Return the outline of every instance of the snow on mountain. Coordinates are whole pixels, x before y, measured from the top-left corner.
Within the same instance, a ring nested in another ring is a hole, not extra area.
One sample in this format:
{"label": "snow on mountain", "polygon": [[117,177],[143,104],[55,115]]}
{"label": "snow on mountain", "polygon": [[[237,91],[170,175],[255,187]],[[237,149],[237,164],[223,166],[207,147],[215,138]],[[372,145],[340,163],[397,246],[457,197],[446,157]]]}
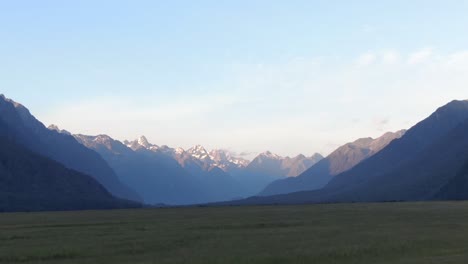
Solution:
{"label": "snow on mountain", "polygon": [[258,155],[261,156],[271,159],[279,160],[283,159],[282,157],[269,151],[265,151],[267,152],[264,152]]}
{"label": "snow on mountain", "polygon": [[300,174],[309,168],[323,158],[320,154],[317,153],[310,157],[307,157],[301,154],[293,158],[280,156],[269,151],[267,151],[260,154],[253,160],[248,164],[247,169],[248,170],[255,173],[267,175],[272,175],[278,177],[294,177]]}
{"label": "snow on mountain", "polygon": [[[252,162],[243,158],[239,157],[234,153],[230,151],[222,149],[215,149],[208,151],[201,145],[196,145],[186,150],[182,148],[172,148],[165,145],[161,146],[154,145],[148,141],[146,137],[142,136],[133,141],[124,141],[125,145],[135,150],[144,149],[164,154],[170,156],[179,162],[180,165],[184,167],[191,160],[199,165],[204,170],[210,170],[214,168],[218,168],[226,172],[254,166],[260,166],[263,170],[265,166],[270,167],[272,162],[278,165],[273,168],[268,168],[272,170],[279,170],[274,173],[280,173],[281,176],[295,176],[303,171],[322,158],[322,156],[317,154],[312,157],[307,157],[300,155],[295,158],[282,157],[269,151],[264,152],[260,154]],[[280,172],[285,170],[289,172]],[[259,163],[256,165],[251,163]]]}
{"label": "snow on mountain", "polygon": [[48,126],[48,129],[54,131],[59,132],[57,133],[71,135],[71,133],[66,130],[62,130],[56,125],[52,124]]}
{"label": "snow on mountain", "polygon": [[172,148],[165,145],[158,146],[149,142],[145,136],[142,136],[133,141],[124,141],[124,144],[134,150],[144,149],[164,154],[172,157],[178,161],[183,166],[189,157],[202,164],[204,168],[209,169],[216,167],[226,171],[236,168],[244,168],[248,165],[250,161],[236,156],[232,153],[226,150],[216,149],[209,152],[201,145],[196,145],[186,150],[180,147],[176,148]]}
{"label": "snow on mountain", "polygon": [[178,155],[179,155],[185,152],[185,150],[183,148],[179,147],[175,149],[175,153]]}
{"label": "snow on mountain", "polygon": [[72,136],[83,145],[91,149],[95,150],[99,149],[103,147],[106,148],[109,153],[117,154],[121,154],[126,152],[127,150],[120,142],[113,139],[110,136],[106,135],[89,136],[87,135],[77,134]]}
{"label": "snow on mountain", "polygon": [[145,149],[153,151],[158,150],[160,147],[156,145],[152,144],[149,143],[149,142],[145,136],[140,136],[139,138],[133,141],[124,140],[126,141],[122,142],[128,147],[134,150]]}
{"label": "snow on mountain", "polygon": [[193,157],[200,160],[209,160],[211,159],[208,152],[207,151],[204,147],[200,145],[197,145],[187,150],[187,153],[191,155]]}
{"label": "snow on mountain", "polygon": [[145,147],[146,148],[150,148],[151,146],[151,144],[150,144],[145,136],[142,136],[137,139],[138,144]]}
{"label": "snow on mountain", "polygon": [[244,159],[239,157],[235,157],[234,154],[226,150],[219,149],[215,149],[215,150],[210,151],[209,155],[212,161],[213,159],[215,166],[227,171],[233,168],[244,168],[248,165],[250,161]]}
{"label": "snow on mountain", "polygon": [[235,157],[234,154],[228,151],[219,149],[215,149],[208,152],[205,148],[200,145],[197,145],[184,152],[179,150],[175,152],[180,154],[178,156],[188,155],[194,159],[203,163],[203,168],[219,168],[226,172],[234,169],[238,169],[246,167],[250,161],[248,161],[239,157]]}

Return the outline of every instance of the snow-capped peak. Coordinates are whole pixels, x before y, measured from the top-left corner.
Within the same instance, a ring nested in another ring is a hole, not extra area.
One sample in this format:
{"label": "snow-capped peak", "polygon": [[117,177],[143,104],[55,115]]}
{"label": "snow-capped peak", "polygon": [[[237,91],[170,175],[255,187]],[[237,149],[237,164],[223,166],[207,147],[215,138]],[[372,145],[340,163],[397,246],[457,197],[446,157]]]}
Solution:
{"label": "snow-capped peak", "polygon": [[196,145],[188,150],[191,152],[207,152],[205,148],[203,146],[199,145]]}
{"label": "snow-capped peak", "polygon": [[[88,144],[98,144],[106,146],[108,149],[112,149],[114,147],[111,145],[115,144],[112,142],[114,141],[110,136],[102,134],[100,134],[100,135],[88,137]],[[86,140],[86,135],[84,139],[83,137],[80,139],[84,140],[82,139]]]}
{"label": "snow-capped peak", "polygon": [[195,158],[202,160],[205,159],[209,158],[209,154],[208,153],[204,147],[200,145],[197,145],[187,150],[188,153]]}
{"label": "snow-capped peak", "polygon": [[226,160],[230,160],[229,159],[231,155],[226,151],[218,149],[215,149],[210,151],[209,155],[211,159],[217,162]]}
{"label": "snow-capped peak", "polygon": [[93,141],[99,142],[103,142],[110,141],[113,139],[110,136],[101,134],[102,135],[99,135],[95,137],[94,137]]}
{"label": "snow-capped peak", "polygon": [[137,141],[139,145],[140,145],[146,148],[149,148],[151,145],[148,141],[146,137],[144,136],[140,136]]}
{"label": "snow-capped peak", "polygon": [[183,154],[185,151],[183,148],[179,147],[175,149],[175,153],[178,154]]}
{"label": "snow-capped peak", "polygon": [[280,157],[280,156],[269,151],[267,151],[262,153],[261,152],[260,156],[269,157],[267,158],[274,159],[282,159],[282,157]]}
{"label": "snow-capped peak", "polygon": [[156,145],[149,143],[149,142],[145,136],[140,136],[139,138],[133,141],[124,141],[124,144],[128,146],[130,148],[134,150],[140,149],[143,148],[148,150],[155,151],[159,149],[160,148]]}
{"label": "snow-capped peak", "polygon": [[235,167],[245,167],[248,165],[249,161],[239,157],[236,157],[235,154],[227,150],[220,149],[216,149],[211,151],[210,152],[209,154],[211,159],[215,162],[215,166],[219,167],[220,168],[226,168],[235,165]]}

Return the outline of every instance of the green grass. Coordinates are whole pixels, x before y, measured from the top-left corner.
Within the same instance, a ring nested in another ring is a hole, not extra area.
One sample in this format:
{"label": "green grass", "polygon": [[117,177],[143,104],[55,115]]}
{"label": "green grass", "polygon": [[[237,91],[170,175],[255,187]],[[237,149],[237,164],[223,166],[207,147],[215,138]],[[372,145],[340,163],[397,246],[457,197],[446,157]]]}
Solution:
{"label": "green grass", "polygon": [[102,211],[0,214],[0,263],[151,263],[312,263],[468,263],[468,202],[434,202],[428,203],[339,204],[331,205],[197,208],[178,208]]}

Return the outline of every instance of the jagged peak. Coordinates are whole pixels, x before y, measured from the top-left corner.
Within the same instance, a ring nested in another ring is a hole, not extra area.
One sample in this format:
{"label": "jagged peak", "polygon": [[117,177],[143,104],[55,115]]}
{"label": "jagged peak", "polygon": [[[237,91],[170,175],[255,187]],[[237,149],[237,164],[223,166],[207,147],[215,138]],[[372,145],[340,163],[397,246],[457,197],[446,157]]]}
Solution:
{"label": "jagged peak", "polygon": [[69,131],[60,129],[57,125],[53,124],[50,125],[46,128],[52,131],[55,131],[59,133],[64,134],[71,135],[71,133]]}
{"label": "jagged peak", "polygon": [[53,124],[49,125],[47,128],[50,130],[60,131],[59,127],[57,125]]}
{"label": "jagged peak", "polygon": [[316,159],[322,159],[325,157],[319,153],[315,153],[309,158]]}
{"label": "jagged peak", "polygon": [[375,139],[383,138],[389,136],[401,136],[405,134],[407,130],[406,129],[403,129],[393,132],[390,131],[385,133],[379,137]]}
{"label": "jagged peak", "polygon": [[113,140],[110,136],[103,134],[98,135],[94,136],[79,134],[74,134],[73,137],[80,139],[83,141],[88,142],[94,142],[101,143],[112,142]]}
{"label": "jagged peak", "polygon": [[27,110],[27,108],[23,105],[22,104],[17,102],[12,99],[6,97],[5,95],[1,94],[1,99],[2,99],[7,102],[11,103],[16,108],[21,108]]}
{"label": "jagged peak", "polygon": [[370,144],[374,141],[388,137],[393,137],[398,138],[402,136],[406,133],[407,130],[406,129],[402,129],[395,132],[390,132],[392,131],[386,132],[380,136],[375,138],[371,137],[366,137],[360,138],[350,143],[346,144],[347,145],[366,145]]}
{"label": "jagged peak", "polygon": [[273,159],[281,159],[282,157],[278,155],[273,153],[270,151],[266,151],[258,155],[260,156],[267,157]]}
{"label": "jagged peak", "polygon": [[142,146],[147,147],[151,146],[151,145],[147,139],[143,134],[142,136],[140,136],[137,140],[138,144]]}
{"label": "jagged peak", "polygon": [[105,134],[100,134],[94,137],[96,138],[93,140],[98,140],[102,139],[107,140],[113,140],[111,137]]}
{"label": "jagged peak", "polygon": [[159,149],[160,147],[156,145],[149,143],[148,139],[143,135],[132,141],[126,140],[123,141],[123,142],[126,146],[134,150],[142,149],[143,148],[148,150],[155,151]]}
{"label": "jagged peak", "polygon": [[199,145],[196,145],[192,147],[189,150],[188,148],[188,152],[195,153],[195,152],[199,152],[208,153],[206,149],[201,145],[197,144]]}
{"label": "jagged peak", "polygon": [[178,146],[175,150],[176,155],[177,154],[181,154],[185,152],[185,150],[183,148],[179,147]]}
{"label": "jagged peak", "polygon": [[433,114],[432,116],[438,116],[443,115],[447,113],[450,113],[462,110],[466,111],[468,108],[468,100],[452,100],[452,101],[443,106],[439,107]]}
{"label": "jagged peak", "polygon": [[5,102],[12,105],[20,115],[23,119],[29,119],[33,118],[35,119],[31,114],[29,110],[23,105],[9,98],[2,94],[0,98]]}
{"label": "jagged peak", "polygon": [[4,101],[14,104],[18,104],[18,103],[11,99],[7,97],[3,94],[0,94],[0,99],[2,99]]}
{"label": "jagged peak", "polygon": [[191,148],[196,149],[201,149],[205,150],[205,149],[202,145],[198,144],[194,146]]}
{"label": "jagged peak", "polygon": [[304,159],[307,157],[303,154],[300,154],[296,156],[295,159]]}

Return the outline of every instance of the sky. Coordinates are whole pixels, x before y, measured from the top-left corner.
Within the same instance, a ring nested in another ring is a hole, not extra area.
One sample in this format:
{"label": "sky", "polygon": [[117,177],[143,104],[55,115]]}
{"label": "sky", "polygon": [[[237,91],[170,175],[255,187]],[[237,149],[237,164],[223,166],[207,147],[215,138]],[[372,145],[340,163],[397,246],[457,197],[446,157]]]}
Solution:
{"label": "sky", "polygon": [[199,143],[208,149],[221,148],[250,156],[268,150],[284,156],[311,155],[316,152],[326,155],[342,144],[364,137],[377,137],[385,132],[409,128],[452,99],[468,99],[468,1],[408,0],[375,1],[301,0],[198,0],[144,1],[92,0],[70,1],[0,0],[0,92],[28,107],[33,114],[46,125],[53,124],[72,132],[91,135],[106,134],[118,140],[134,139],[143,134],[154,144],[188,148]]}

